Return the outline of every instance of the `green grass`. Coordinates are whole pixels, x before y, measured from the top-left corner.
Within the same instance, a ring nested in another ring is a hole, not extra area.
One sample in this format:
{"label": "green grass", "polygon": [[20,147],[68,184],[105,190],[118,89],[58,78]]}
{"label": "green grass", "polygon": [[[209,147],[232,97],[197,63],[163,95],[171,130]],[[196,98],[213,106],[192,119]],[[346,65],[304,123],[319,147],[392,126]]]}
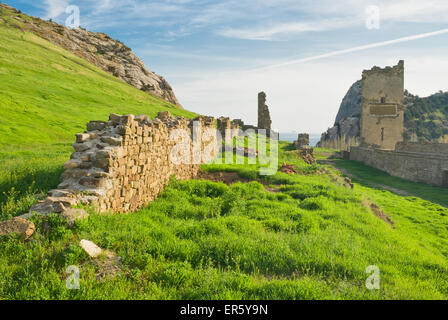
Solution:
{"label": "green grass", "polygon": [[[238,183],[231,186],[207,181],[172,181],[159,198],[140,211],[132,214],[91,215],[88,220],[78,222],[72,230],[53,217],[50,232],[45,233],[37,221],[38,229],[32,241],[24,242],[14,238],[4,238],[0,243],[0,297],[6,299],[358,299],[447,299],[448,277],[448,209],[422,199],[402,197],[387,191],[373,189],[356,184],[354,190],[339,185],[328,175],[288,175],[280,172],[273,176],[258,176],[258,166],[244,167],[243,173],[281,191],[276,193],[267,192],[260,182]],[[77,245],[82,238],[92,240],[103,248],[116,252],[122,259],[122,270],[113,279],[98,281],[95,276],[97,270],[92,260],[79,252]],[[69,290],[65,288],[65,267],[75,264],[81,268],[81,290]],[[366,269],[370,265],[379,266],[381,273],[381,289],[373,291],[365,289]],[[381,207],[394,222],[396,229],[378,218],[362,204],[366,201],[372,201]],[[204,170],[217,170],[216,165],[205,165]],[[290,151],[281,151],[281,160]],[[227,164],[227,172],[234,168]]]}
{"label": "green grass", "polygon": [[[322,165],[306,165],[288,143],[280,142],[279,165],[285,162],[294,164],[300,174],[290,175],[279,172],[272,176],[259,176],[260,163],[234,165],[212,164],[202,166],[205,171],[234,171],[253,182],[228,185],[206,181],[171,181],[160,197],[138,212],[127,214],[94,215],[70,228],[55,215],[43,220],[34,218],[37,230],[28,242],[12,236],[0,237],[0,299],[448,299],[448,209],[436,203],[446,204],[446,190],[405,182],[352,162],[337,161],[339,165],[357,176],[353,190],[344,186],[336,171],[324,175]],[[194,116],[137,90],[64,51],[32,35],[1,24],[0,29],[0,104],[0,193],[0,221],[21,214],[49,189],[57,186],[63,163],[70,157],[74,132],[83,131],[86,121],[106,119],[109,112],[154,115],[157,111],[169,110],[176,115]],[[79,248],[80,239],[87,239],[121,256],[121,270],[112,278],[97,280],[98,265]],[[381,272],[380,290],[367,290],[365,284],[367,278],[366,267],[377,265]],[[80,290],[68,290],[65,285],[68,265],[77,265],[80,269]],[[419,197],[405,197],[368,185],[366,181],[397,187]],[[393,220],[395,228],[377,217],[367,206],[374,202]],[[333,150],[317,150],[318,158],[325,159]]]}
{"label": "green grass", "polygon": [[336,166],[347,170],[355,176],[354,180],[366,186],[377,188],[380,186],[385,186],[404,191],[410,195],[416,196],[448,207],[448,189],[429,185],[426,184],[413,182],[392,176],[385,172],[365,165],[362,163],[353,161],[335,160]]}

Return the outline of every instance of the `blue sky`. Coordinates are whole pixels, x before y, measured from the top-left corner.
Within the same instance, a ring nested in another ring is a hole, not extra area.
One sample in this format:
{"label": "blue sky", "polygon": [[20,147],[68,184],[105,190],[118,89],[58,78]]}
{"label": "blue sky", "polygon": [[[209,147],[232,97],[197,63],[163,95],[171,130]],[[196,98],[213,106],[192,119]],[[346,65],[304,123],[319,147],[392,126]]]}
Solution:
{"label": "blue sky", "polygon": [[[273,120],[273,127],[283,132],[290,131],[320,133],[332,125],[342,98],[352,83],[360,78],[362,70],[375,66],[395,65],[401,58],[405,60],[405,86],[413,93],[425,96],[440,90],[448,91],[446,76],[448,72],[448,33],[304,62],[280,65],[284,63],[337,51],[444,29],[448,29],[448,0],[388,0],[255,0],[221,1],[213,0],[167,0],[163,1],[117,0],[82,1],[68,0],[20,0],[6,2],[28,14],[64,23],[67,17],[65,10],[68,5],[79,6],[81,26],[93,31],[104,32],[128,45],[145,63],[149,69],[164,76],[174,88],[176,94],[185,108],[203,114],[236,118],[255,124],[256,116],[257,93],[262,90],[266,92]],[[370,16],[369,5],[379,8],[380,29],[366,28],[366,21]]]}

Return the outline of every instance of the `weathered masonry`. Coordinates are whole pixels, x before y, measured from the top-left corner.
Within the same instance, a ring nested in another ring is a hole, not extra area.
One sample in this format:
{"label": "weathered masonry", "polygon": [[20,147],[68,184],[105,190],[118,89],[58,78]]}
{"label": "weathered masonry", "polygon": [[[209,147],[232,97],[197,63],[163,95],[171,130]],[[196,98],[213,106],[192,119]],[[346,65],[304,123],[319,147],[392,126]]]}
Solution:
{"label": "weathered masonry", "polygon": [[269,130],[271,129],[271,125],[272,123],[268,106],[266,104],[266,95],[263,91],[258,94],[258,126],[257,124],[258,129],[265,129]]}
{"label": "weathered masonry", "polygon": [[158,196],[173,174],[178,179],[191,179],[197,174],[200,164],[211,161],[216,156],[217,148],[216,119],[209,117],[198,117],[192,120],[181,117],[174,118],[167,112],[161,112],[153,121],[147,116],[119,115],[111,114],[108,122],[100,121],[93,121],[88,124],[86,132],[76,135],[75,151],[64,166],[65,170],[61,177],[61,183],[56,190],[51,190],[48,197],[31,208],[30,212],[51,213],[62,213],[74,206],[83,204],[92,205],[100,212],[112,211],[117,212],[124,212],[137,210]]}
{"label": "weathered masonry", "polygon": [[363,72],[362,86],[361,137],[361,146],[351,148],[349,156],[350,160],[360,161],[368,165],[384,171],[391,175],[413,181],[439,186],[448,187],[448,144],[417,142],[403,142],[404,118],[404,84],[404,62],[400,61],[397,66],[382,69],[377,67]]}
{"label": "weathered masonry", "polygon": [[315,162],[314,153],[314,148],[310,147],[310,141],[309,134],[305,133],[300,133],[302,134],[298,134],[298,138],[293,144],[295,148],[299,151],[300,155],[305,162],[309,164],[311,164]]}
{"label": "weathered masonry", "polygon": [[439,186],[448,187],[448,153],[437,153],[442,144],[433,143],[429,143],[424,146],[432,149],[433,153],[419,152],[414,151],[415,146],[405,145],[400,146],[400,150],[384,150],[360,147],[351,147],[350,160],[354,160],[362,162],[372,167],[377,168],[388,173],[393,176],[413,181]]}
{"label": "weathered masonry", "polygon": [[376,148],[388,150],[394,150],[396,142],[403,141],[404,123],[404,62],[402,59],[397,66],[383,68],[375,67],[370,70],[365,70],[362,76],[361,109],[361,145],[370,145]]}

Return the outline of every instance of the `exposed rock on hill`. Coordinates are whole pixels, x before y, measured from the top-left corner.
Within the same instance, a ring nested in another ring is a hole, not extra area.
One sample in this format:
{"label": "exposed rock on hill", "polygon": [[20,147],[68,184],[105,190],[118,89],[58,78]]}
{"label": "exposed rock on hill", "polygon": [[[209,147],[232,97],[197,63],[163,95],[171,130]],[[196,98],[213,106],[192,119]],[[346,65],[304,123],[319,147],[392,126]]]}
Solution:
{"label": "exposed rock on hill", "polygon": [[321,137],[321,141],[318,143],[318,147],[347,150],[349,146],[354,146],[359,144],[360,130],[360,125],[359,121],[361,108],[361,87],[362,83],[360,79],[352,85],[343,99],[333,127],[328,129],[327,132],[323,133]]}
{"label": "exposed rock on hill", "polygon": [[12,11],[16,13],[15,19],[28,31],[30,31],[47,40],[62,47],[67,50],[85,59],[96,66],[135,87],[143,91],[154,95],[169,102],[181,107],[174,93],[172,88],[164,78],[154,73],[147,69],[141,59],[134,54],[131,49],[118,40],[114,40],[104,33],[99,33],[91,32],[81,28],[73,29],[63,26],[54,22],[47,21],[20,13],[15,9],[4,4],[0,4],[4,8]]}
{"label": "exposed rock on hill", "polygon": [[361,95],[362,81],[360,80],[354,83],[349,90],[343,99],[338,113],[335,121],[335,125],[339,123],[340,121],[351,117],[355,117],[359,118],[360,114],[361,106]]}

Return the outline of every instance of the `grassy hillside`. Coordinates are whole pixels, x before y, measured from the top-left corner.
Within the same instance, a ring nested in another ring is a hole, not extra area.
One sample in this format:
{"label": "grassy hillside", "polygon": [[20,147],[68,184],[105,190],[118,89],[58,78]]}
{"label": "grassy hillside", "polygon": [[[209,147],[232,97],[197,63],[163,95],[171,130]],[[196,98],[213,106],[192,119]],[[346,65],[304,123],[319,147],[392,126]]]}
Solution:
{"label": "grassy hillside", "polygon": [[9,19],[11,24],[15,23],[7,16],[2,15],[0,21],[0,80],[2,84],[0,88],[0,144],[30,146],[37,144],[48,144],[73,141],[73,133],[85,130],[85,124],[92,119],[105,120],[111,112],[124,114],[128,113],[153,115],[162,110],[168,110],[177,115],[192,116],[192,113],[178,109],[173,105],[144,93],[93,66],[86,61],[32,34],[13,27],[4,21]]}
{"label": "grassy hillside", "polygon": [[110,113],[129,114],[143,114],[154,116],[160,111],[168,110],[174,115],[193,117],[194,113],[179,109],[175,106],[141,91],[106,73],[73,54],[30,33],[22,31],[17,21],[11,18],[11,12],[0,8],[0,190],[0,213],[7,211],[8,215],[23,212],[27,208],[17,208],[15,200],[29,197],[31,202],[34,194],[44,192],[57,185],[64,161],[68,159],[72,151],[71,145],[74,141],[74,134],[85,130],[86,123],[92,120],[107,120]]}

